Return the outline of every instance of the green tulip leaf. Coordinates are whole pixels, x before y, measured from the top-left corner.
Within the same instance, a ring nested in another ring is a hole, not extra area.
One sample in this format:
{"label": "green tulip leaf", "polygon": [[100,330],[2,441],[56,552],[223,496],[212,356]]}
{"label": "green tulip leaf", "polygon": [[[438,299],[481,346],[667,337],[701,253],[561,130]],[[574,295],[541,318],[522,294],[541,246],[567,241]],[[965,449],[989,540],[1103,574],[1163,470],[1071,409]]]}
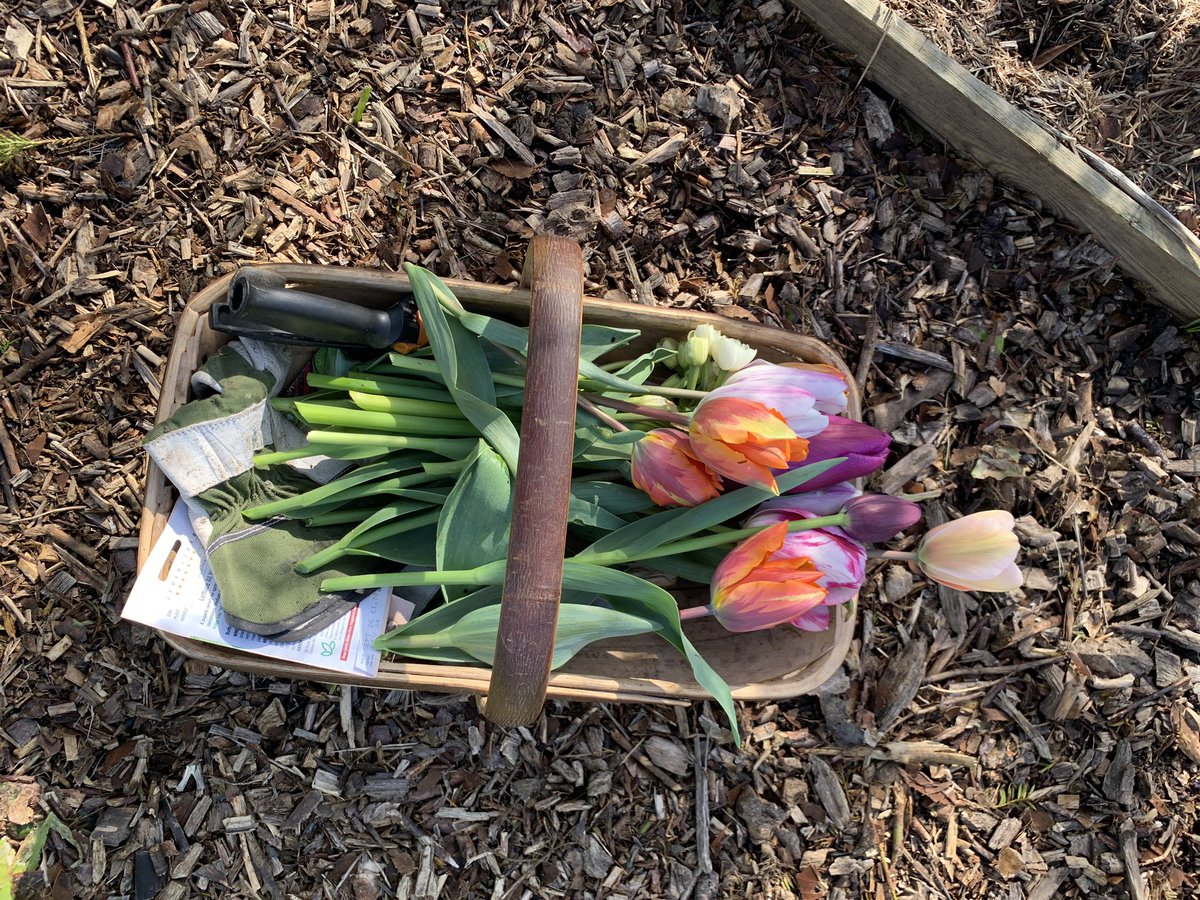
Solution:
{"label": "green tulip leaf", "polygon": [[615,482],[586,479],[577,479],[572,482],[571,491],[572,496],[598,505],[607,511],[617,516],[622,516],[655,508],[645,493],[629,485]]}
{"label": "green tulip leaf", "polygon": [[[564,603],[559,610],[555,644],[551,669],[559,668],[590,643],[608,638],[646,633],[656,629],[656,623],[642,616],[603,607]],[[448,649],[460,651],[490,666],[494,660],[496,638],[501,610],[498,605],[486,605],[468,612],[444,630],[423,634],[405,633],[389,641],[389,649],[405,655],[418,654],[432,650],[440,653]]]}
{"label": "green tulip leaf", "polygon": [[[484,339],[526,355],[528,347],[528,329],[484,315],[467,311],[448,286],[437,276],[430,272],[426,273],[430,286],[443,307],[470,331]],[[582,328],[580,355],[582,359],[590,361],[625,345],[640,336],[640,331],[593,324],[584,324]]]}
{"label": "green tulip leaf", "polygon": [[435,547],[436,535],[436,526],[432,525],[406,533],[375,540],[361,547],[355,547],[348,550],[347,555],[373,557],[404,565],[426,568],[433,568],[436,563]]}
{"label": "green tulip leaf", "polygon": [[[499,604],[502,594],[501,580],[503,576],[502,570],[497,577],[497,583],[484,586],[460,598],[426,611],[409,622],[390,631],[376,639],[375,648],[382,651],[397,652],[401,641],[416,635],[429,635],[444,631],[468,613],[486,606]],[[596,594],[564,589],[562,596],[562,605],[572,604],[589,605],[595,602]]]}
{"label": "green tulip leaf", "polygon": [[615,373],[616,377],[620,378],[632,384],[643,385],[660,363],[676,355],[676,351],[660,347],[656,347],[626,364]]}
{"label": "green tulip leaf", "polygon": [[430,524],[431,517],[429,504],[416,501],[398,499],[375,511],[336,542],[301,561],[296,568],[299,573],[314,572],[344,555],[350,550],[368,546],[375,540],[391,537]]}
{"label": "green tulip leaf", "polygon": [[[551,665],[552,669],[560,668],[589,643],[609,638],[635,635],[655,631],[656,623],[640,616],[602,607],[576,604],[563,604],[559,610],[554,651]],[[463,617],[450,631],[454,646],[469,653],[489,665],[493,662],[496,632],[500,613],[500,607],[492,606],[478,610]]]}
{"label": "green tulip leaf", "polygon": [[625,520],[609,512],[597,503],[572,495],[569,500],[568,513],[568,524],[598,528],[607,533],[621,528],[628,524]]}
{"label": "green tulip leaf", "polygon": [[727,716],[736,744],[741,744],[735,705],[728,684],[707,662],[683,632],[676,599],[664,589],[632,574],[614,569],[568,561],[564,565],[564,584],[575,590],[600,594],[616,610],[654,622],[658,632],[688,660],[697,683],[711,694]]}
{"label": "green tulip leaf", "polygon": [[[442,509],[438,525],[436,548],[437,568],[443,570],[465,570],[505,558],[507,554],[512,510],[513,482],[511,473],[498,453],[481,440],[475,452],[468,457],[467,466],[450,492]],[[448,601],[470,592],[468,587],[445,585],[442,590]]]}
{"label": "green tulip leaf", "polygon": [[417,470],[426,462],[438,459],[436,455],[419,452],[392,454],[376,462],[362,465],[326,484],[315,487],[300,494],[244,510],[243,515],[248,519],[259,520],[278,515],[300,518],[327,511],[350,502],[357,497],[357,490],[374,481],[391,478],[400,474]]}
{"label": "green tulip leaf", "polygon": [[519,435],[511,420],[497,407],[492,375],[480,342],[459,320],[446,315],[445,308],[439,300],[434,276],[425,270],[406,263],[406,268],[426,333],[436,361],[447,387],[459,408],[501,457],[512,472],[516,472],[519,447]]}
{"label": "green tulip leaf", "polygon": [[[619,552],[631,558],[651,551],[660,546],[689,538],[746,512],[774,495],[766,489],[755,486],[746,486],[690,508],[668,509],[640,520],[606,536],[589,547],[578,556],[582,562],[594,554]],[[843,461],[845,458],[835,458],[803,466],[775,477],[782,494],[801,485]]]}

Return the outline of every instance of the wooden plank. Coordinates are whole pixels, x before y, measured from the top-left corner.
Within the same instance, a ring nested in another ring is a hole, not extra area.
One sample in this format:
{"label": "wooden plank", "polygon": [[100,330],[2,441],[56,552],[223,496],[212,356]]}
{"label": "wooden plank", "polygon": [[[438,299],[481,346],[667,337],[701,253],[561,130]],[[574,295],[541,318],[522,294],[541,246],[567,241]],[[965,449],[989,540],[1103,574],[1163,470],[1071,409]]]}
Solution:
{"label": "wooden plank", "polygon": [[1185,322],[1200,317],[1200,241],[1154,200],[1121,178],[1107,177],[1056,138],[1042,123],[1001,98],[879,0],[790,0],[803,16],[836,45],[856,57],[867,69],[867,76],[892,95],[924,126],[1001,177],[1043,199],[1050,208],[1092,234],[1113,254],[1124,271],[1148,285],[1154,298]]}

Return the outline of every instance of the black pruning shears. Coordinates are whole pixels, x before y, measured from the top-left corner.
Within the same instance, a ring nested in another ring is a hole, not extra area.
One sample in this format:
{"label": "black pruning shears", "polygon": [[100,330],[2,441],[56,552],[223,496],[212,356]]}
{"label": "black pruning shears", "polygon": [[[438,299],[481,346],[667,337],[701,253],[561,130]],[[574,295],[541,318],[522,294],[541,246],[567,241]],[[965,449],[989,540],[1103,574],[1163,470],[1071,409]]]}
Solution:
{"label": "black pruning shears", "polygon": [[209,307],[209,324],[213,329],[232,335],[295,345],[349,349],[387,349],[399,344],[414,344],[420,339],[421,331],[415,303],[411,295],[404,295],[395,304],[383,309],[372,308],[351,302],[288,287],[281,276],[261,268],[247,267],[238,271],[230,284],[226,298]]}

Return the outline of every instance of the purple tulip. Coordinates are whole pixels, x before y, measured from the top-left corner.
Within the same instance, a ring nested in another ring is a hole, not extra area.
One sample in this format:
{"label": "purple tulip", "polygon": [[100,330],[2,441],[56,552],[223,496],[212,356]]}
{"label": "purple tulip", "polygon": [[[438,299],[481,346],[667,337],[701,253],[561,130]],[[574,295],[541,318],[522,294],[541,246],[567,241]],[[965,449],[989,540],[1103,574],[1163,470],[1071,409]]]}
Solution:
{"label": "purple tulip", "polygon": [[795,489],[791,493],[808,492],[867,475],[879,469],[887,458],[891,441],[887,434],[867,424],[838,416],[829,416],[827,427],[810,438],[807,456],[799,466],[845,456],[845,460]]}
{"label": "purple tulip", "polygon": [[920,520],[923,512],[918,504],[896,497],[878,494],[868,494],[850,500],[845,509],[847,520],[844,530],[856,539],[865,543],[878,543],[888,541]]}
{"label": "purple tulip", "polygon": [[790,514],[791,518],[804,517],[821,517],[833,515],[841,511],[855,498],[861,496],[862,492],[847,481],[827,487],[800,494],[789,494],[762,503],[758,509],[762,512],[778,512]]}
{"label": "purple tulip", "polygon": [[844,482],[834,486],[809,492],[788,494],[762,503],[754,515],[759,522],[824,517],[844,512],[848,518],[844,525],[827,529],[862,543],[879,543],[888,541],[920,520],[922,513],[918,504],[896,497],[878,494],[864,494],[848,482]]}

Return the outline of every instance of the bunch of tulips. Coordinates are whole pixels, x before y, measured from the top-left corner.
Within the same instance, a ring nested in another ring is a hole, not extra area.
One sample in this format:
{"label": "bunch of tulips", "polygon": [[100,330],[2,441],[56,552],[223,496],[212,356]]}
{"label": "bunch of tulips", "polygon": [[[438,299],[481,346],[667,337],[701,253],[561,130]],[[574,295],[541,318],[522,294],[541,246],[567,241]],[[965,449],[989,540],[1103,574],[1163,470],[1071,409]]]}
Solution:
{"label": "bunch of tulips", "polygon": [[[727,713],[736,736],[736,717],[728,686],[693,647],[681,623],[710,615],[732,633],[788,626],[812,632],[829,628],[834,611],[857,596],[872,556],[908,561],[935,582],[966,591],[1010,591],[1021,585],[1012,515],[1002,511],[979,512],[930,529],[911,552],[873,549],[916,524],[922,512],[909,498],[863,493],[856,484],[885,464],[891,439],[878,429],[846,416],[848,385],[841,371],[826,365],[776,364],[756,358],[755,350],[706,325],[628,360],[602,361],[639,336],[634,330],[586,326],[579,367],[579,411],[555,667],[592,641],[654,631],[678,650]],[[316,393],[275,403],[308,429],[308,447],[261,454],[262,466],[316,455],[340,458],[355,466],[330,484],[246,511],[250,519],[283,515],[325,525],[345,523],[346,537],[298,564],[298,572],[313,573],[344,555],[372,559],[371,574],[323,578],[324,591],[430,585],[441,599],[378,639],[376,646],[390,653],[449,663],[491,663],[494,652],[523,402],[526,329],[465,310],[445,284],[422,268],[407,270],[431,346],[413,353],[352,362],[333,353],[307,380]],[[709,603],[681,609],[657,578],[635,574],[641,568],[709,588]]]}
{"label": "bunch of tulips", "polygon": [[[714,572],[710,606],[682,611],[685,619],[712,614],[730,631],[758,630],[789,622],[804,631],[829,628],[829,609],[855,597],[866,575],[867,545],[889,541],[921,520],[919,505],[901,497],[864,493],[852,483],[880,469],[888,457],[890,437],[878,429],[845,416],[848,386],[841,372],[829,365],[778,365],[754,359],[754,350],[703,325],[678,348],[676,364],[693,384],[716,371],[720,385],[701,398],[683,426],[652,430],[633,448],[631,480],[661,506],[694,506],[719,496],[725,484],[757,485],[778,495],[776,473],[832,459],[835,464],[784,496],[764,501],[745,525],[761,529],[736,546]],[[915,552],[882,551],[876,555],[914,561],[931,580],[962,590],[1011,592],[1022,584],[1013,516],[1005,511],[984,511],[939,526],[926,533]]]}

